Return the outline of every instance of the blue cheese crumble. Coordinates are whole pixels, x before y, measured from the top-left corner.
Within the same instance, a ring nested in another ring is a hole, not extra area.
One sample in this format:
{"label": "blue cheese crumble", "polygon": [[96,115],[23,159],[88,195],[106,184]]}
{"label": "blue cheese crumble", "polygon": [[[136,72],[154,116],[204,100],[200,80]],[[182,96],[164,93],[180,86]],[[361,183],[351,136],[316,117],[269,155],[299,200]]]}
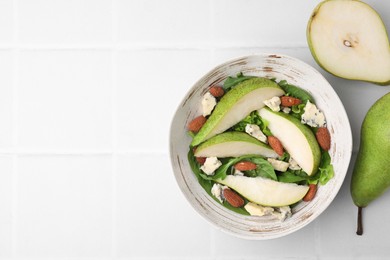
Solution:
{"label": "blue cheese crumble", "polygon": [[317,108],[315,104],[313,104],[309,101],[308,100],[304,108],[304,110],[305,112],[302,114],[301,121],[303,124],[306,124],[312,127],[321,127],[325,126],[326,123],[324,114]]}
{"label": "blue cheese crumble", "polygon": [[289,167],[289,163],[279,160],[277,160],[273,158],[269,158],[267,159],[270,164],[271,164],[274,169],[278,171],[283,172],[287,171],[288,167]]}
{"label": "blue cheese crumble", "polygon": [[211,191],[212,195],[216,198],[217,198],[222,204],[224,200],[223,193],[224,186],[220,185],[222,184],[215,183],[212,187]]}
{"label": "blue cheese crumble", "polygon": [[280,99],[278,96],[275,96],[270,99],[263,101],[263,103],[273,111],[276,112],[280,111],[281,100]]}
{"label": "blue cheese crumble", "polygon": [[217,103],[216,98],[209,92],[207,92],[203,97],[202,101],[201,101],[203,113],[203,117],[204,115],[205,117],[211,114],[212,110],[213,110]]}
{"label": "blue cheese crumble", "polygon": [[215,170],[219,168],[222,164],[222,162],[216,157],[207,157],[204,163],[200,168],[206,175],[214,175]]}
{"label": "blue cheese crumble", "polygon": [[262,142],[265,143],[267,142],[267,138],[265,134],[261,131],[258,125],[252,124],[247,124],[245,128],[245,132]]}

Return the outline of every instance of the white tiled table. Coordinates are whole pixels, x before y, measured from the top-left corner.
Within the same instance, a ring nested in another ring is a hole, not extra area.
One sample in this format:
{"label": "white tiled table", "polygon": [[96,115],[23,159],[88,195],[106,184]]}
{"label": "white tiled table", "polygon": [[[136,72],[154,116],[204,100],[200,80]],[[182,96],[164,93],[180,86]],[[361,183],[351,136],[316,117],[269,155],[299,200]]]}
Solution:
{"label": "white tiled table", "polygon": [[[389,192],[365,209],[365,234],[361,238],[355,235],[356,211],[348,192],[351,170],[359,144],[360,125],[369,107],[390,88],[335,78],[322,70],[316,65],[308,49],[305,36],[306,24],[311,12],[319,1],[285,0],[198,0],[0,0],[0,259],[389,259],[390,223]],[[344,103],[352,126],[354,145],[354,156],[344,184],[336,199],[318,219],[299,231],[283,238],[267,241],[248,241],[229,236],[213,228],[191,208],[178,188],[172,173],[168,151],[168,138],[170,123],[176,108],[187,91],[197,79],[213,67],[228,59],[260,52],[279,52],[297,57],[318,68],[334,87]],[[390,1],[367,0],[380,14],[390,29]]]}

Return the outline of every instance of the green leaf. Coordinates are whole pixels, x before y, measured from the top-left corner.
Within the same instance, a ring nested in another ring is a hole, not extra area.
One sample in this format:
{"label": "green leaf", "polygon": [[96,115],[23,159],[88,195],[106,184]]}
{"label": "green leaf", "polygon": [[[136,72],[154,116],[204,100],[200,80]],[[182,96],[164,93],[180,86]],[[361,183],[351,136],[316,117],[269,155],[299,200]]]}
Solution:
{"label": "green leaf", "polygon": [[245,128],[247,124],[254,124],[259,126],[263,133],[267,136],[268,136],[272,135],[269,129],[268,130],[268,125],[269,123],[264,119],[259,116],[257,109],[256,111],[252,111],[249,115],[232,127],[231,130],[245,132]]}
{"label": "green leaf", "polygon": [[301,120],[302,115],[305,111],[304,112],[304,108],[306,104],[302,103],[301,104],[292,106],[291,109],[292,112],[291,115],[300,120]]}
{"label": "green leaf", "polygon": [[303,102],[301,103],[305,103],[309,100],[312,103],[314,103],[314,100],[312,96],[306,91],[294,85],[288,84],[286,80],[282,80],[277,84],[290,96],[292,96],[298,98]]}
{"label": "green leaf", "polygon": [[278,180],[279,182],[292,183],[298,183],[304,181],[308,181],[309,179],[309,177],[306,173],[306,176],[303,175],[299,173],[293,173],[296,171],[292,171],[288,170],[288,171],[282,173],[278,176]]}
{"label": "green leaf", "polygon": [[223,87],[225,91],[229,91],[232,87],[236,86],[237,84],[242,82],[251,78],[255,78],[255,76],[244,76],[242,72],[239,72],[236,77],[233,77],[229,76],[225,81],[223,85]]}
{"label": "green leaf", "polygon": [[282,156],[281,155],[278,159],[282,161],[289,162],[290,157],[289,153],[288,153],[285,151]]}
{"label": "green leaf", "polygon": [[331,163],[331,159],[329,154],[327,151],[323,151],[320,164],[319,171],[320,173],[319,182],[321,185],[325,185],[328,181],[334,177],[334,171],[333,166]]}
{"label": "green leaf", "polygon": [[272,134],[268,127],[269,123],[268,121],[263,118],[260,117],[261,121],[262,122],[260,127],[263,133],[267,136],[272,136]]}
{"label": "green leaf", "polygon": [[222,203],[214,196],[212,195],[211,191],[212,187],[215,183],[215,182],[209,179],[205,179],[204,176],[208,176],[201,172],[199,163],[197,162],[195,157],[193,153],[191,148],[188,153],[188,158],[190,166],[202,188],[217,202],[221,204],[228,209],[240,214],[245,215],[249,215],[249,213],[243,208],[235,208],[225,201]]}
{"label": "green leaf", "polygon": [[257,177],[257,176],[266,178],[271,179],[276,181],[278,180],[274,169],[273,167],[268,161],[261,157],[254,157],[252,158],[246,159],[256,164],[257,166],[258,167],[254,170],[250,171],[245,171],[252,175],[251,177]]}
{"label": "green leaf", "polygon": [[203,178],[205,174],[204,174],[201,172],[199,163],[197,162],[195,157],[191,148],[190,148],[187,156],[188,158],[189,163],[190,167],[195,175],[199,183],[207,193],[211,196],[212,196],[211,191],[212,185],[213,187],[213,183],[211,180]]}

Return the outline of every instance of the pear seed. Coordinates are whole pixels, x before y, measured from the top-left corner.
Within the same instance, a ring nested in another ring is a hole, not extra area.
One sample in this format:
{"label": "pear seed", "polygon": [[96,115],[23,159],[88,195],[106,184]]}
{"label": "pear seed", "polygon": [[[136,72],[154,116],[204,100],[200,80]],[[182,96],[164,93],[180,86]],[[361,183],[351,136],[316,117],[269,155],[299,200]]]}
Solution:
{"label": "pear seed", "polygon": [[352,45],[350,41],[346,40],[343,41],[345,42],[343,42],[346,47],[352,47]]}

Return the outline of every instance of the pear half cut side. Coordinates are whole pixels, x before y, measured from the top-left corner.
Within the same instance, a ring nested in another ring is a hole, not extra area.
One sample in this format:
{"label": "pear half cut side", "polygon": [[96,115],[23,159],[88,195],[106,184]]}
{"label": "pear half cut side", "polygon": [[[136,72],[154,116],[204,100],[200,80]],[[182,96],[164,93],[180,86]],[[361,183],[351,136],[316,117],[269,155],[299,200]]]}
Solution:
{"label": "pear half cut side", "polygon": [[310,50],[315,60],[323,69],[336,76],[347,79],[365,81],[381,85],[390,85],[390,46],[386,28],[379,14],[370,6],[364,2],[353,0],[328,0],[320,3],[313,12],[307,26],[307,39]]}
{"label": "pear half cut side", "polygon": [[264,143],[263,143],[247,134],[242,132],[236,132],[226,132],[215,136],[209,139],[198,146],[194,154],[197,157],[216,157],[220,158],[229,157],[237,157],[250,154],[257,155],[275,158],[279,156],[271,147]]}
{"label": "pear half cut side", "polygon": [[192,141],[191,146],[195,146],[212,137],[225,131],[246,117],[251,112],[260,108],[264,107],[264,101],[275,96],[280,96],[284,94],[284,92],[277,83],[269,79],[263,78],[254,78],[242,82],[224,95],[218,103],[212,113],[198,133],[195,136]]}
{"label": "pear half cut side", "polygon": [[233,189],[252,202],[265,206],[278,207],[290,205],[300,201],[306,194],[308,192],[309,186],[305,185],[298,185],[294,183],[283,183],[260,177],[250,177],[234,175],[228,175],[223,180],[221,179],[216,180],[216,181]]}

